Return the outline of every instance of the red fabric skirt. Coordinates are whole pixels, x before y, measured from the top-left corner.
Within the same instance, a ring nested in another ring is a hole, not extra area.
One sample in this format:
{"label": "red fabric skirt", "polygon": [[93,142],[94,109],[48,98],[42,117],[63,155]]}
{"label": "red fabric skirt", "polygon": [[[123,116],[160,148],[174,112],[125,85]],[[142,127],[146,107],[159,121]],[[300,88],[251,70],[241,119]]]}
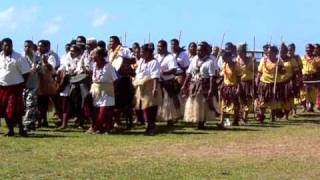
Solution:
{"label": "red fabric skirt", "polygon": [[24,114],[24,110],[23,93],[24,85],[22,82],[21,84],[9,86],[0,86],[0,117],[3,118],[13,119],[22,117]]}

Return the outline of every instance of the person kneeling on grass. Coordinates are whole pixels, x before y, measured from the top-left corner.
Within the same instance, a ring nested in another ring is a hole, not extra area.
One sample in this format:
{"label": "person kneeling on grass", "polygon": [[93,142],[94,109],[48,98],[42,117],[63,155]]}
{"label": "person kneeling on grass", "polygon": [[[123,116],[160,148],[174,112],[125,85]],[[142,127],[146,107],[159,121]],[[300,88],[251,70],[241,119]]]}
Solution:
{"label": "person kneeling on grass", "polygon": [[92,59],[94,60],[92,80],[93,82],[91,86],[90,92],[92,96],[94,109],[92,113],[93,117],[93,121],[92,128],[88,132],[100,134],[104,134],[110,132],[113,127],[113,122],[115,101],[114,88],[114,83],[117,77],[115,70],[111,64],[105,61],[104,57],[105,53],[103,49],[96,48],[92,53]]}

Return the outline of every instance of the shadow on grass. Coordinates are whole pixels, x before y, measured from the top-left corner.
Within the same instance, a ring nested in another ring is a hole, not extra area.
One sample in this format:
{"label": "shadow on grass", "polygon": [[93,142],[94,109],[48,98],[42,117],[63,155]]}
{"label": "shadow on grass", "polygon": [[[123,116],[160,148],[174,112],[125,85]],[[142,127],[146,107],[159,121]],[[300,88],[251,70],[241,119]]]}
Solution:
{"label": "shadow on grass", "polygon": [[27,137],[17,136],[15,137],[20,138],[35,139],[50,138],[50,139],[53,138],[62,138],[77,137],[75,136],[67,136],[55,134],[39,134],[29,133]]}
{"label": "shadow on grass", "polygon": [[206,127],[203,129],[201,130],[208,131],[227,131],[242,132],[247,132],[245,131],[249,132],[251,131],[253,132],[258,131],[262,131],[258,129],[246,128],[244,127],[246,126],[237,126],[239,127],[233,126],[224,128],[220,128],[215,126],[209,126],[211,127]]}
{"label": "shadow on grass", "polygon": [[286,126],[287,125],[291,125],[289,124],[293,125],[297,125],[308,124],[320,124],[320,117],[319,120],[314,120],[316,119],[311,120],[307,119],[299,120],[294,120],[287,122]]}
{"label": "shadow on grass", "polygon": [[[158,131],[157,129],[156,134],[157,135],[163,134],[180,135],[200,135],[209,134],[205,132],[194,132],[180,131],[176,131],[166,132]],[[141,135],[145,135],[145,132],[143,131],[124,131],[126,132],[117,133],[113,133],[113,135],[134,135],[138,136]]]}
{"label": "shadow on grass", "polygon": [[263,124],[257,123],[244,125],[248,127],[265,128],[279,128],[283,127],[282,125],[273,123],[265,122]]}
{"label": "shadow on grass", "polygon": [[[246,128],[242,126],[240,127],[230,127],[222,129],[218,127],[214,126],[207,126],[201,130],[197,129],[197,126],[187,126],[177,125],[173,127],[161,126],[157,126],[156,134],[160,135],[161,134],[181,135],[197,135],[212,134],[212,132],[224,131],[243,132],[252,132],[261,131],[258,129]],[[128,130],[119,130],[111,134],[116,135],[143,135],[145,134],[144,129],[146,128],[138,128],[140,129]],[[192,129],[185,129],[187,128],[194,128]]]}
{"label": "shadow on grass", "polygon": [[70,128],[65,129],[49,128],[42,128],[35,130],[38,132],[54,132],[69,133],[84,133],[86,130],[75,128],[70,127]]}

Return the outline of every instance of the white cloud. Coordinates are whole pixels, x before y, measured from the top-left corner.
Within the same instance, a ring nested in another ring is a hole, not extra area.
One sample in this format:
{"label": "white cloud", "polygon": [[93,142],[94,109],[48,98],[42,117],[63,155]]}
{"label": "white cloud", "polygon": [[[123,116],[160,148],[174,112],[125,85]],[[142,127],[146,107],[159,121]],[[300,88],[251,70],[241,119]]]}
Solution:
{"label": "white cloud", "polygon": [[15,30],[20,27],[25,27],[32,24],[32,22],[36,21],[38,14],[40,8],[37,6],[33,6],[26,8],[22,8],[10,7],[1,11],[0,12],[0,28],[2,28],[10,30]]}
{"label": "white cloud", "polygon": [[43,31],[43,35],[48,36],[53,35],[57,33],[61,30],[61,26],[63,21],[63,18],[60,16],[58,16],[52,19],[52,20],[45,24]]}
{"label": "white cloud", "polygon": [[96,28],[101,27],[105,25],[109,19],[109,18],[108,14],[104,11],[100,9],[96,9],[93,15],[92,24],[93,27]]}

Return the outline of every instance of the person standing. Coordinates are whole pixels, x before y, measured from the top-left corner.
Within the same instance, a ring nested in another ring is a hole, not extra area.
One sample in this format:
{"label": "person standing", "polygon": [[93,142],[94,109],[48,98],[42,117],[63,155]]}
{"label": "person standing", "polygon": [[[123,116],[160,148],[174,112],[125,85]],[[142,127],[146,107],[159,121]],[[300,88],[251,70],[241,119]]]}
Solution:
{"label": "person standing", "polygon": [[104,50],[98,48],[93,50],[91,54],[93,60],[94,60],[92,80],[92,83],[90,91],[93,101],[93,108],[94,106],[92,117],[93,115],[93,122],[94,122],[92,127],[93,133],[102,134],[108,133],[112,130],[113,126],[113,122],[115,101],[114,83],[117,78],[116,72],[114,68],[110,63],[105,61]]}
{"label": "person standing", "polygon": [[[283,62],[278,60],[278,55],[279,51],[276,46],[271,46],[268,48],[267,55],[260,63],[258,69],[258,73],[256,79],[256,84],[258,85],[257,96],[258,94],[257,101],[257,107],[259,111],[257,118],[260,123],[264,123],[266,110],[268,107],[271,111],[271,121],[275,121],[277,117],[282,118],[284,114],[282,110],[283,103],[287,100],[284,91],[284,83],[281,82],[281,76],[284,72]],[[276,88],[274,90],[274,84]],[[278,71],[278,73],[275,72]]]}
{"label": "person standing", "polygon": [[293,43],[288,45],[288,56],[297,66],[297,70],[294,74],[294,81],[293,86],[294,96],[294,100],[293,115],[295,116],[297,113],[297,105],[298,107],[301,103],[300,93],[301,89],[303,86],[302,71],[302,67],[303,69],[301,58],[299,55],[295,54],[295,49],[296,51],[295,43],[294,45]]}
{"label": "person standing", "polygon": [[115,97],[116,101],[115,110],[115,125],[120,126],[121,122],[120,118],[122,113],[127,120],[127,128],[130,129],[132,125],[132,109],[133,105],[132,104],[134,96],[134,88],[132,84],[132,80],[131,77],[134,76],[134,71],[130,65],[135,64],[136,60],[132,55],[129,49],[122,46],[119,37],[115,36],[111,36],[109,42],[109,46],[108,59],[110,64],[115,68],[117,72],[118,78],[115,84]]}
{"label": "person standing", "polygon": [[232,60],[232,56],[231,52],[222,52],[221,58],[222,58],[224,62],[222,65],[220,74],[223,76],[223,82],[222,87],[220,91],[221,98],[222,100],[221,107],[221,114],[220,121],[218,124],[219,127],[224,127],[224,118],[227,116],[233,115],[234,120],[233,121],[232,125],[237,126],[239,126],[240,117],[240,101],[241,87],[240,83],[241,77],[241,73],[239,64],[235,61]]}
{"label": "person standing", "polygon": [[181,116],[180,107],[180,102],[178,97],[180,90],[180,86],[176,80],[175,77],[176,72],[178,68],[177,62],[176,61],[173,55],[168,52],[167,46],[167,42],[163,40],[160,40],[157,47],[158,53],[155,57],[159,63],[161,69],[160,82],[162,90],[163,97],[162,102],[159,108],[159,115],[160,119],[166,122],[169,127],[172,127],[177,120],[182,117]]}
{"label": "person standing", "polygon": [[160,103],[161,99],[161,92],[159,83],[160,75],[160,65],[158,61],[153,57],[153,50],[146,44],[141,47],[141,59],[136,70],[136,74],[135,78],[134,85],[136,89],[135,96],[135,108],[138,121],[147,123],[146,134],[149,135],[155,135],[156,131],[156,125],[155,123],[157,115],[158,107]]}
{"label": "person standing", "polygon": [[256,88],[254,82],[254,70],[255,66],[254,63],[254,59],[251,58],[247,56],[247,45],[245,44],[240,44],[238,48],[238,56],[236,60],[237,64],[240,69],[240,82],[241,90],[242,90],[240,95],[241,105],[240,110],[241,108],[241,119],[245,122],[247,122],[248,114],[253,111],[254,105],[253,105],[255,97],[254,93]]}
{"label": "person standing", "polygon": [[27,134],[23,127],[22,120],[22,116],[24,115],[23,92],[24,86],[24,82],[26,82],[31,68],[26,60],[19,54],[13,50],[13,43],[10,38],[6,38],[2,40],[2,48],[3,50],[0,54],[0,118],[5,118],[6,124],[7,122],[8,132],[5,136],[14,136],[14,129],[15,125],[19,125],[19,134],[23,136],[27,135]]}
{"label": "person standing", "polygon": [[[304,81],[308,81],[317,80],[317,76],[320,71],[319,72],[320,65],[320,61],[317,61],[317,60],[314,55],[314,46],[311,44],[307,44],[305,49],[306,53],[302,58],[302,67],[303,65],[302,71],[303,79]],[[304,111],[313,112],[314,110],[314,106],[316,102],[317,94],[317,88],[315,84],[304,84],[303,88],[301,90],[301,102],[304,108]]]}
{"label": "person standing", "polygon": [[25,85],[24,94],[25,110],[26,112],[23,121],[25,131],[35,130],[36,124],[37,122],[40,123],[40,112],[38,108],[38,99],[39,81],[39,77],[38,75],[39,71],[40,57],[36,55],[36,54],[33,48],[34,43],[30,40],[26,40],[24,44],[24,57],[25,59],[29,64],[31,68],[31,71],[27,81]]}
{"label": "person standing", "polygon": [[50,49],[47,47],[50,47],[47,40],[40,40],[38,43],[38,54],[41,60],[40,64],[39,79],[40,84],[39,85],[39,89],[38,106],[40,113],[41,123],[38,124],[38,127],[48,127],[47,113],[48,111],[50,99],[53,101],[57,114],[61,114],[62,111],[59,102],[60,97],[59,96],[57,92],[57,88],[55,79],[52,77],[56,74],[55,70],[58,66],[58,61],[55,56],[51,53],[50,54]]}
{"label": "person standing", "polygon": [[218,95],[217,91],[216,80],[217,76],[216,72],[216,68],[213,61],[207,56],[208,47],[206,42],[201,42],[198,46],[197,50],[197,54],[198,58],[192,61],[189,67],[186,71],[187,75],[183,85],[181,89],[183,94],[183,95],[187,97],[184,113],[184,121],[190,123],[198,123],[198,129],[203,129],[205,126],[205,122],[209,120],[215,119],[215,115],[217,111],[213,105],[213,101],[214,95]]}

